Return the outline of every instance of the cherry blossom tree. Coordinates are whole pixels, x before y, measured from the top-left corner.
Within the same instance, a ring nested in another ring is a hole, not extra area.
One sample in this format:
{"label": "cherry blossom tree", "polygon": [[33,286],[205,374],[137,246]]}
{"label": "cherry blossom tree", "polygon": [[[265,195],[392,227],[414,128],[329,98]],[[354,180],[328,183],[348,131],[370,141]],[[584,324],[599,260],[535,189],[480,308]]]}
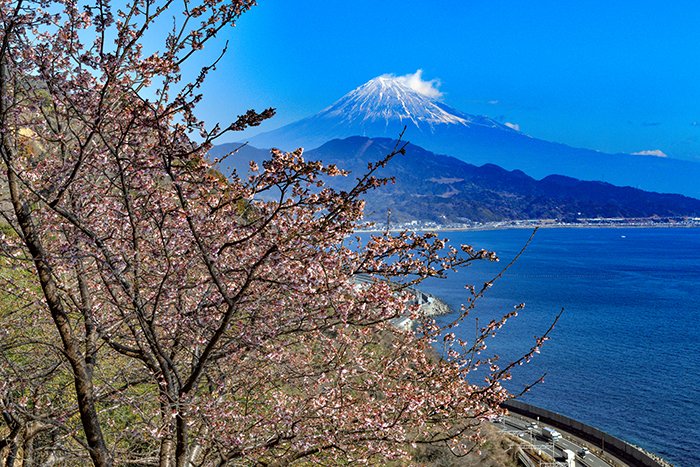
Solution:
{"label": "cherry blossom tree", "polygon": [[[3,462],[112,465],[288,465],[298,461],[374,462],[408,457],[411,444],[445,444],[462,454],[479,443],[479,421],[499,411],[498,404],[508,396],[501,384],[512,367],[536,353],[546,334],[523,359],[499,369],[494,359],[480,357],[487,338],[518,312],[518,307],[484,327],[473,342],[461,342],[422,313],[409,299],[408,287],[478,260],[496,260],[495,254],[469,247],[453,248],[433,234],[379,233],[364,239],[352,235],[362,223],[363,193],[390,181],[381,177],[381,168],[405,151],[402,145],[369,168],[350,191],[335,191],[324,183],[329,178],[348,175],[338,167],[304,159],[301,149],[287,154],[274,150],[261,168],[251,164],[250,175],[225,178],[207,161],[207,152],[222,135],[257,125],[274,111],[248,111],[228,125],[207,126],[196,115],[200,87],[219,59],[190,76],[186,64],[255,3],[241,0],[134,1],[114,6],[109,0],[0,0],[0,146],[4,190],[0,208],[8,227],[2,237],[5,289],[0,358],[2,410],[5,423],[0,446]],[[472,292],[453,326],[466,317],[489,284]],[[481,366],[489,373],[481,384],[468,383],[468,375]],[[417,323],[411,331],[390,324],[397,317],[410,317]],[[431,349],[438,340],[445,346],[445,358],[438,358]],[[153,34],[166,25],[171,28],[159,44]],[[354,279],[360,273],[372,279],[360,286]]]}

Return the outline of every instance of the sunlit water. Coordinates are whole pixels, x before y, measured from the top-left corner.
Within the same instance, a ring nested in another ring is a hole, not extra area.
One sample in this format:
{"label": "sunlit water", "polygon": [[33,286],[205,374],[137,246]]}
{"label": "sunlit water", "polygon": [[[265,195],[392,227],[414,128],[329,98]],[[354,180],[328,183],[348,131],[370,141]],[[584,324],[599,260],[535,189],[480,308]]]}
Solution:
{"label": "sunlit water", "polygon": [[[509,388],[515,391],[546,372],[545,382],[535,387],[523,400],[582,421],[652,451],[681,466],[700,466],[700,249],[700,229],[541,229],[523,256],[488,293],[474,312],[483,322],[521,302],[526,302],[526,309],[490,343],[489,348],[507,358],[514,358],[530,349],[533,336],[541,334],[562,307],[566,310],[542,352],[531,364],[519,368]],[[435,280],[423,285],[424,289],[441,297],[456,309],[466,298],[463,283],[482,284],[515,255],[531,234],[525,230],[447,232],[440,234],[455,243],[468,243],[477,247],[496,250],[502,259],[500,263],[470,267],[445,280]],[[456,333],[468,338],[474,335],[474,322],[458,327]]]}

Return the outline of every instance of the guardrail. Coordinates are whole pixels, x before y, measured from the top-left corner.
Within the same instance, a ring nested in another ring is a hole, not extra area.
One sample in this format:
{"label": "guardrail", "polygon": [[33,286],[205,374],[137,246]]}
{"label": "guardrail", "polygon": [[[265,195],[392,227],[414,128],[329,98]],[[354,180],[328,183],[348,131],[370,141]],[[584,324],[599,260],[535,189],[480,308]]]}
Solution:
{"label": "guardrail", "polygon": [[522,451],[518,451],[517,456],[519,461],[526,467],[537,467],[535,463]]}
{"label": "guardrail", "polygon": [[650,467],[664,467],[666,466],[646,453],[624,441],[583,423],[557,413],[515,400],[503,402],[502,406],[510,411],[534,419],[538,419],[545,423],[561,429],[590,443],[597,446],[621,460],[635,466]]}

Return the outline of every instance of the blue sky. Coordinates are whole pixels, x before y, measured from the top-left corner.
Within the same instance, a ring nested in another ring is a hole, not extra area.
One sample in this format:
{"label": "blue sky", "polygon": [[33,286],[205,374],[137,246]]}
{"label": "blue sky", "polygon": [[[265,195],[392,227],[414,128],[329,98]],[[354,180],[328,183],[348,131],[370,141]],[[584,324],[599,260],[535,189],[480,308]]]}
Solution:
{"label": "blue sky", "polygon": [[388,0],[320,1],[261,0],[225,37],[230,40],[230,51],[205,89],[207,98],[200,109],[209,121],[228,122],[248,108],[277,107],[278,115],[261,128],[271,129],[319,111],[355,87],[384,72],[403,75],[422,68],[424,79],[439,79],[444,102],[464,112],[485,115],[519,125],[522,131],[535,137],[609,152],[662,151],[670,156],[700,160],[700,2],[687,0],[660,1],[536,0],[444,0],[440,1]]}

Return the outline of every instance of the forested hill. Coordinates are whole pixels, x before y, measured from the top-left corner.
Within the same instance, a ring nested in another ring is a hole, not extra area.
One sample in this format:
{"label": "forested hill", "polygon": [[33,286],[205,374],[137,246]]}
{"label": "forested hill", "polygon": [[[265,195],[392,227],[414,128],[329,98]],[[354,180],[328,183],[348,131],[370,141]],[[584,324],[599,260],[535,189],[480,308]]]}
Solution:
{"label": "forested hill", "polygon": [[[619,187],[604,182],[584,181],[558,175],[551,175],[540,180],[535,180],[519,170],[509,171],[495,165],[488,164],[478,167],[449,156],[435,154],[420,147],[408,144],[405,155],[395,157],[380,175],[396,177],[396,183],[379,189],[366,196],[368,219],[385,220],[389,208],[393,222],[403,222],[413,220],[443,223],[478,221],[490,221],[545,218],[568,220],[598,217],[674,217],[679,216],[700,217],[700,200],[680,195],[648,192],[631,187]],[[305,159],[333,163],[351,172],[351,176],[333,178],[330,184],[341,189],[350,188],[356,176],[366,171],[368,164],[381,158],[394,148],[395,141],[385,138],[350,137],[331,141],[318,148],[305,153]],[[221,169],[227,174],[233,167],[245,175],[250,159],[260,162],[268,157],[269,151],[246,146],[223,162]],[[235,148],[238,144],[227,144],[212,148],[211,157],[218,157]]]}

